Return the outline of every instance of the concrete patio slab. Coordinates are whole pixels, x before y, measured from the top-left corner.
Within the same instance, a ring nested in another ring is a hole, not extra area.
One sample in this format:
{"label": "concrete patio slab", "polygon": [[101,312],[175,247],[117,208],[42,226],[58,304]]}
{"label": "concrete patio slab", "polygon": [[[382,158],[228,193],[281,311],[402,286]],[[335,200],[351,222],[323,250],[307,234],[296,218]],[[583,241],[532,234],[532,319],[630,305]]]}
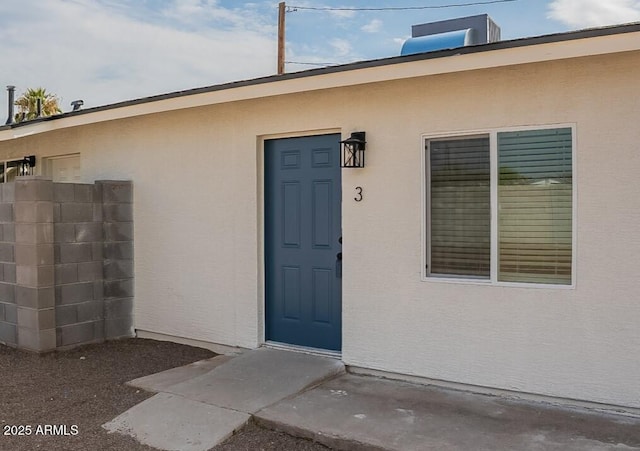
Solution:
{"label": "concrete patio slab", "polygon": [[127,382],[128,385],[148,391],[157,393],[166,391],[168,387],[189,380],[207,373],[222,364],[233,358],[233,356],[219,355],[210,359],[198,361],[184,366],[171,369],[158,373],[143,377]]}
{"label": "concrete patio slab", "polygon": [[244,426],[250,418],[248,414],[225,409],[176,396],[171,394],[161,393],[154,396],[130,409],[102,427],[110,431],[132,436],[141,443],[163,450],[200,451],[205,451],[227,439],[237,430]]}
{"label": "concrete patio slab", "polygon": [[224,441],[251,418],[251,414],[267,406],[301,392],[345,371],[343,363],[338,360],[299,353],[268,349],[258,349],[233,357],[221,356],[131,381],[130,385],[159,393],[102,426],[109,431],[130,435],[142,443],[164,450],[206,450]]}
{"label": "concrete patio slab", "polygon": [[258,423],[299,436],[309,438],[337,449],[426,450],[465,450],[584,451],[640,450],[640,418],[595,414],[582,410],[561,409],[547,404],[511,400],[370,377],[343,375],[320,386],[266,408],[254,415]]}
{"label": "concrete patio slab", "polygon": [[246,352],[202,375],[166,388],[167,392],[200,402],[247,413],[254,413],[263,408],[318,384],[345,371],[343,362],[335,359],[279,350],[263,348]]}

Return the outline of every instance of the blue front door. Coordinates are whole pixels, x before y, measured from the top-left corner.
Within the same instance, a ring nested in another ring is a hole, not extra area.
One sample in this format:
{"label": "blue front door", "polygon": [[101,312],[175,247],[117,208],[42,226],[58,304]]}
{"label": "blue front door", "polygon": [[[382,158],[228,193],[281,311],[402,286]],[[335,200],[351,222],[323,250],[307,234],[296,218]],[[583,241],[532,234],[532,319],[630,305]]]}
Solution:
{"label": "blue front door", "polygon": [[265,141],[265,283],[266,305],[266,338],[270,341],[330,350],[341,350],[341,275],[342,270],[341,237],[341,173],[339,154],[340,134],[269,140]]}

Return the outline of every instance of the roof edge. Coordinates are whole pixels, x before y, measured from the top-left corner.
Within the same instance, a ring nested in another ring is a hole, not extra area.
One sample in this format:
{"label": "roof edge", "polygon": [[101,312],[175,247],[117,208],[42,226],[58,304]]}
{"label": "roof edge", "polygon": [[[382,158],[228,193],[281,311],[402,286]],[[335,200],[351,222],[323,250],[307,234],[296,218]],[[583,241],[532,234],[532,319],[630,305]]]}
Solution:
{"label": "roof edge", "polygon": [[108,104],[64,113],[23,122],[0,126],[0,132],[34,124],[110,110],[182,97],[270,83],[349,71],[417,61],[427,60],[507,49],[615,35],[636,32],[640,32],[640,22],[632,23],[542,35],[448,49],[416,54],[395,56],[311,69],[279,75],[272,75],[171,92]]}

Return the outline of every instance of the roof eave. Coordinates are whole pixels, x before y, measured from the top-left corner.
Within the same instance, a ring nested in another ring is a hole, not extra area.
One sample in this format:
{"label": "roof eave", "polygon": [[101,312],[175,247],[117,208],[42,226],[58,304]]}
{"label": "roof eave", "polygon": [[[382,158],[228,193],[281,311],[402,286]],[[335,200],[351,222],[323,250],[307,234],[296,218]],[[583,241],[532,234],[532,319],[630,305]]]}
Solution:
{"label": "roof eave", "polygon": [[[518,39],[403,56],[397,56],[313,69],[303,71],[232,82],[135,99],[61,114],[15,124],[0,126],[0,141],[56,129],[116,119],[217,103],[298,92],[302,90],[313,90],[429,75],[541,61],[636,50],[640,49],[640,23],[628,24]],[[601,46],[589,46],[581,53],[574,48],[542,58],[520,51],[524,47],[533,48],[552,45],[570,45],[572,41],[587,40],[598,40],[598,38],[611,38],[617,40]],[[411,63],[456,60],[452,57],[460,57],[455,64],[440,64],[441,68],[426,68],[423,64],[419,70],[410,70],[395,74],[388,74],[391,68],[410,67]],[[511,55],[500,62],[492,62],[488,56],[483,56],[484,64],[477,58],[493,51],[496,55],[510,51]],[[368,70],[382,72],[377,76],[363,77],[357,82],[350,75]],[[332,78],[334,82],[322,83],[310,86],[306,79],[313,78],[318,80]],[[630,33],[638,33],[639,37],[624,45],[623,37]],[[228,93],[246,91],[243,95],[232,96]],[[513,53],[515,49],[523,53],[519,58]],[[342,81],[334,79],[337,73],[341,76]],[[274,88],[265,92],[264,85]],[[16,129],[29,128],[22,133]],[[118,109],[121,114],[114,114]],[[150,104],[157,106],[149,108]]]}

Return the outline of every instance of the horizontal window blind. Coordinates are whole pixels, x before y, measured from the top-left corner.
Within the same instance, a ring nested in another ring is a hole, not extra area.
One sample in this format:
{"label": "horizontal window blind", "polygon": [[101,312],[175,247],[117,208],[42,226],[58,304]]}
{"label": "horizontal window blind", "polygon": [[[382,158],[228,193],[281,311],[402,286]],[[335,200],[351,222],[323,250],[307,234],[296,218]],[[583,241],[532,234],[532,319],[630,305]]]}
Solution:
{"label": "horizontal window blind", "polygon": [[571,284],[572,256],[572,132],[570,128],[498,133],[499,182],[498,187],[499,213],[499,232],[498,241],[499,251],[498,280],[509,282],[525,282],[559,284]]}
{"label": "horizontal window blind", "polygon": [[429,274],[488,278],[490,274],[490,161],[489,136],[473,138],[438,140],[429,142],[430,224],[430,260],[428,270]]}

